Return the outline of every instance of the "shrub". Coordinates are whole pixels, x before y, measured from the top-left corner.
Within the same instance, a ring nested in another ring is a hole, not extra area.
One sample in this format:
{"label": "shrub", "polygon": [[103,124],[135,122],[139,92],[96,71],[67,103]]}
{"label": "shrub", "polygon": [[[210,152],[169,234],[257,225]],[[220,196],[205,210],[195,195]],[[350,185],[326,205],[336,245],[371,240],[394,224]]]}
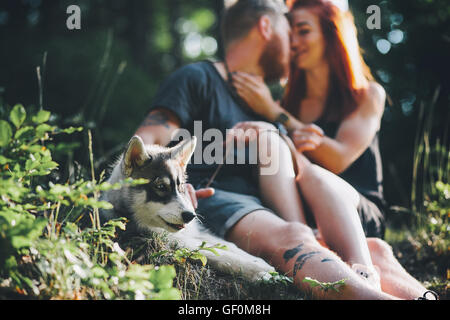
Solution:
{"label": "shrub", "polygon": [[[61,142],[54,145],[48,143],[61,134],[72,134],[83,129],[71,127],[64,129],[50,123],[51,113],[42,109],[30,115],[19,103],[8,112],[2,110],[7,119],[0,119],[0,288],[9,290],[7,296],[16,293],[34,298],[51,299],[180,299],[180,291],[173,287],[173,280],[176,276],[174,266],[160,266],[132,264],[115,240],[118,229],[124,230],[126,226],[125,218],[112,220],[101,226],[99,216],[99,209],[108,209],[112,207],[108,202],[99,200],[100,192],[111,189],[117,189],[125,185],[138,185],[148,181],[129,179],[114,185],[96,180],[93,171],[91,180],[78,179],[62,184],[51,178],[51,174],[57,172],[59,165],[52,157],[52,150],[66,150],[71,147]],[[90,218],[91,226],[82,228],[80,222],[83,217]],[[92,148],[90,144],[90,155],[92,161]]]}

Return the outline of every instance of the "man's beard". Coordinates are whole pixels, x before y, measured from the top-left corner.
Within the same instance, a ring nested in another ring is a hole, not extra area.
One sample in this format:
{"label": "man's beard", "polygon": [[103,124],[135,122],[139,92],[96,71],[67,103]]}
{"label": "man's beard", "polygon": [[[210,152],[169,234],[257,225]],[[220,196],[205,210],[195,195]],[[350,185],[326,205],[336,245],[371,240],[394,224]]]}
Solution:
{"label": "man's beard", "polygon": [[259,60],[259,64],[262,69],[264,73],[264,80],[268,82],[272,82],[280,80],[282,77],[286,76],[288,68],[281,60],[282,49],[282,45],[280,37],[276,34],[274,34],[271,40],[267,43],[265,48],[262,53]]}

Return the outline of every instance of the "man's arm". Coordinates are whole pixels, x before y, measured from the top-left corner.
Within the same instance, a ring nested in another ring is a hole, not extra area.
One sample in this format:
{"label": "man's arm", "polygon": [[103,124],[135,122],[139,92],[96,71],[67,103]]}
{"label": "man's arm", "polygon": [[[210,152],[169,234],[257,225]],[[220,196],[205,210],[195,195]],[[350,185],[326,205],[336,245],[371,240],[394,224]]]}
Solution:
{"label": "man's arm", "polygon": [[172,135],[180,126],[180,121],[176,115],[172,111],[165,109],[159,108],[161,109],[156,109],[150,112],[137,130],[135,134],[141,137],[145,144],[156,144],[164,146],[168,145],[171,140]]}

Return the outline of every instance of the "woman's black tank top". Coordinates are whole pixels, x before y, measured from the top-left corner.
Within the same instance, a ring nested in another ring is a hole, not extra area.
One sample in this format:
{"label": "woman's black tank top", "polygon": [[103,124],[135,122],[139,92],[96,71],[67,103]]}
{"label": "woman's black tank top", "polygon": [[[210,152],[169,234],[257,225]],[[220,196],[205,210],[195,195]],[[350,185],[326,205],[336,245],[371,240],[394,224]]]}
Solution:
{"label": "woman's black tank top", "polygon": [[[385,209],[385,205],[382,182],[383,182],[382,165],[379,147],[379,143],[378,132],[377,133],[369,146],[359,158],[349,167],[343,172],[338,175],[350,184],[360,193],[367,198],[375,203],[382,211]],[[325,134],[326,135],[331,138],[335,138],[340,123],[330,122],[326,122],[320,119],[314,123],[322,128]]]}

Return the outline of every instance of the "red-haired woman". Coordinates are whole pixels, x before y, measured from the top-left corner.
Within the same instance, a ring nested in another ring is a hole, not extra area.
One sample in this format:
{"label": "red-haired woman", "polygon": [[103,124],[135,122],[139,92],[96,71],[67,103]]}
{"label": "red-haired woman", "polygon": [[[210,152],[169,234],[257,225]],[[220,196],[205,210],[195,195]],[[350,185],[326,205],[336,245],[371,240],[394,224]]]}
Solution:
{"label": "red-haired woman", "polygon": [[[311,177],[303,177],[298,185],[304,201],[311,210],[326,245],[337,251],[345,261],[359,260],[363,263],[353,265],[363,270],[374,273],[371,260],[381,268],[381,283],[383,290],[399,297],[410,298],[423,291],[424,287],[408,274],[394,257],[388,245],[380,239],[367,239],[371,257],[367,257],[367,247],[355,240],[361,239],[355,209],[349,207],[356,206],[366,236],[383,238],[384,230],[382,183],[382,170],[377,138],[385,102],[385,93],[382,87],[374,81],[369,69],[362,59],[351,12],[341,10],[330,1],[316,0],[287,1],[291,9],[289,15],[291,26],[291,65],[287,88],[282,106],[273,100],[268,89],[260,77],[240,72],[233,73],[233,83],[238,93],[255,112],[262,115],[271,122],[282,122],[288,131],[298,152],[297,158],[305,159],[303,154],[316,165],[312,172],[326,178],[315,181]],[[263,176],[260,180],[262,197],[280,212],[289,212],[289,216],[282,216],[287,220],[305,223],[306,219],[301,201],[290,193],[291,201],[287,202],[276,195],[288,185],[288,179],[276,179]],[[336,190],[335,195],[329,199],[319,198],[325,189]],[[329,181],[325,184],[319,181]]]}

